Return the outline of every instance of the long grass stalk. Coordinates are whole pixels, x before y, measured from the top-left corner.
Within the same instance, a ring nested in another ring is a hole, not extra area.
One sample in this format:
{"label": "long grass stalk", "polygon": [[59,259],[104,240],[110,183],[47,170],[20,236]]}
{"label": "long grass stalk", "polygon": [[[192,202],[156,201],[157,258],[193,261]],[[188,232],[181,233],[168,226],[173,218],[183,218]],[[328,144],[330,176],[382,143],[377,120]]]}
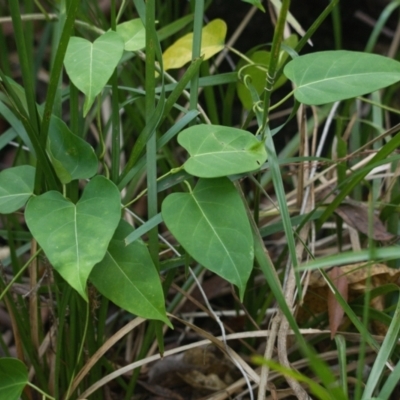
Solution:
{"label": "long grass stalk", "polygon": [[[196,0],[195,4],[194,17],[193,35],[192,52],[192,59],[195,60],[201,56],[202,29],[203,23],[204,4],[204,0]],[[199,75],[195,74],[191,79],[190,88],[190,110],[193,110],[197,108],[198,98],[198,85]]]}
{"label": "long grass stalk", "polygon": [[[111,131],[112,139],[112,154],[111,158],[112,162],[111,169],[111,180],[117,184],[119,180],[120,164],[120,122],[119,111],[118,88],[118,73],[116,69],[111,78],[111,85],[112,89],[111,96],[111,100],[112,110],[111,117],[112,133]],[[116,4],[115,0],[112,0],[111,5],[111,29],[115,31],[117,22],[116,17]]]}
{"label": "long grass stalk", "polygon": [[[146,66],[146,79],[145,84],[146,96],[145,100],[146,106],[146,124],[150,124],[154,125],[153,129],[156,130],[157,125],[152,120],[155,107],[155,78],[156,72],[155,68],[156,56],[156,48],[158,44],[155,28],[155,17],[156,13],[155,4],[155,0],[150,0],[146,2]],[[148,199],[147,203],[148,209],[148,220],[158,214],[157,174],[157,160],[156,135],[153,131],[146,144],[147,185],[148,189]],[[149,233],[149,250],[154,263],[158,267],[158,228],[154,227]]]}

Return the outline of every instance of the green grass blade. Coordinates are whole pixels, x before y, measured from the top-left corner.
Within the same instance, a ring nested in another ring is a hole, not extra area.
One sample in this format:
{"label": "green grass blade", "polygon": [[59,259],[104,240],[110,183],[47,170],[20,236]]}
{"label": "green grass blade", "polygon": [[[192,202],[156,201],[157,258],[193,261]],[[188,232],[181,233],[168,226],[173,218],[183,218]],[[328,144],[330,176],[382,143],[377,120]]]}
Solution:
{"label": "green grass blade", "polygon": [[[199,114],[197,110],[190,111],[183,117],[164,134],[157,142],[157,151],[171,140]],[[133,168],[129,170],[121,181],[118,186],[121,191],[134,176],[142,170],[146,163],[145,157],[142,157],[136,164]]]}
{"label": "green grass blade", "polygon": [[321,273],[328,284],[336,299],[346,314],[361,334],[366,341],[374,350],[379,351],[379,345],[372,336],[369,332],[366,326],[362,323],[343,297],[332,283],[331,279],[329,277],[325,272],[326,271],[320,270]]}
{"label": "green grass blade", "polygon": [[390,374],[378,395],[379,400],[389,400],[392,393],[398,384],[400,380],[400,361],[399,361],[394,369]]}
{"label": "green grass blade", "polygon": [[287,205],[285,192],[282,177],[280,171],[278,159],[275,149],[274,141],[270,133],[268,131],[266,138],[266,147],[273,181],[278,204],[287,241],[288,248],[296,278],[296,283],[299,294],[299,298],[301,298],[301,287],[300,280],[297,269],[298,265],[296,250],[296,246],[288,208]]}
{"label": "green grass blade", "polygon": [[21,13],[18,1],[11,1],[9,4],[13,25],[15,39],[18,52],[23,80],[23,84],[25,89],[26,99],[29,116],[32,126],[36,134],[39,135],[39,119],[36,107],[35,94],[34,88],[35,88],[33,75],[32,62],[32,57],[28,57],[28,51],[24,35],[24,29],[22,24]]}
{"label": "green grass blade", "polygon": [[120,177],[120,182],[123,182],[131,169],[135,166],[141,155],[143,150],[145,149],[147,143],[151,136],[155,134],[155,130],[161,119],[163,113],[164,103],[160,98],[154,111],[148,119],[148,122],[140,134],[135,143],[134,147],[132,151],[129,159]]}
{"label": "green grass blade", "polygon": [[[314,21],[311,26],[306,32],[304,36],[300,39],[294,50],[298,53],[300,52],[317,30],[339,2],[339,0],[332,0],[328,6],[324,10]],[[276,75],[276,80],[280,77],[286,64],[290,61],[289,56],[285,63],[281,66]]]}
{"label": "green grass blade", "polygon": [[340,383],[343,391],[346,397],[348,396],[348,388],[347,383],[348,379],[346,367],[347,367],[346,345],[346,341],[342,335],[335,335],[335,340],[337,348],[338,354],[338,358],[340,374]]}
{"label": "green grass blade", "polygon": [[397,133],[390,141],[386,143],[372,159],[367,163],[363,169],[354,174],[346,184],[345,188],[339,193],[325,211],[320,220],[320,224],[321,226],[341,203],[350,192],[359,184],[370,171],[374,166],[375,163],[383,160],[393,152],[397,150],[400,145],[400,133]]}
{"label": "green grass blade", "polygon": [[189,82],[196,76],[198,76],[199,69],[202,62],[202,58],[198,58],[193,60],[188,68],[182,77],[176,85],[167,100],[165,106],[163,116],[164,118],[168,115],[182,93],[185,89]]}
{"label": "green grass blade", "polygon": [[192,22],[194,17],[193,14],[189,14],[171,23],[157,31],[157,35],[160,42],[173,35],[178,32]]}
{"label": "green grass blade", "polygon": [[334,35],[335,47],[336,50],[340,50],[342,47],[342,25],[340,13],[340,4],[337,4],[332,10],[332,19]]}
{"label": "green grass blade", "polygon": [[[111,133],[112,137],[111,165],[111,178],[114,183],[117,184],[119,180],[120,158],[120,146],[121,148],[120,139],[120,118],[119,113],[118,74],[116,68],[110,78],[112,89],[111,97],[112,111],[111,117],[112,129]],[[112,0],[111,5],[111,29],[116,32],[116,7],[115,0]]]}
{"label": "green grass blade", "polygon": [[[13,106],[15,114],[18,115],[25,129],[25,134],[22,129],[16,129],[18,133],[20,133],[22,138],[24,138],[29,148],[29,143],[31,143],[37,159],[37,166],[40,166],[46,173],[50,187],[54,189],[58,187],[57,179],[53,169],[45,152],[45,148],[40,144],[39,139],[38,131],[34,129],[34,127],[31,122],[30,118],[25,109],[23,103],[18,96],[14,89],[15,85],[12,85],[10,80],[5,76],[0,68],[0,78],[4,86]],[[9,123],[15,128],[18,124],[14,118],[8,118],[14,120],[14,123]],[[41,189],[38,184],[36,189],[40,192]],[[28,135],[29,141],[27,140],[26,135]]]}
{"label": "green grass blade", "polygon": [[[194,22],[193,33],[192,56],[193,61],[200,58],[202,34],[203,19],[204,7],[204,0],[197,0],[195,3]],[[198,73],[193,75],[190,86],[190,110],[193,110],[197,108],[198,97],[199,77]]]}
{"label": "green grass blade", "polygon": [[305,270],[311,270],[315,269],[328,268],[334,265],[338,266],[343,265],[366,261],[372,261],[376,262],[379,260],[389,260],[398,258],[400,251],[400,246],[392,246],[384,248],[378,248],[374,249],[372,259],[370,250],[363,250],[355,252],[353,251],[343,252],[332,256],[324,257],[311,261],[298,267],[300,271]]}
{"label": "green grass blade", "polygon": [[128,245],[137,240],[152,229],[160,224],[163,220],[161,213],[159,213],[153,217],[145,223],[135,230],[125,238],[125,244]]}
{"label": "green grass blade", "polygon": [[[255,259],[262,271],[278,305],[288,322],[295,335],[297,343],[299,347],[309,360],[309,365],[317,374],[328,388],[336,381],[336,379],[324,361],[317,356],[312,348],[310,348],[302,335],[296,322],[287,304],[283,293],[281,284],[279,280],[273,264],[270,258],[266,253],[264,243],[259,233],[251,212],[247,204],[240,186],[236,183],[236,187],[241,195],[245,205],[253,233],[254,243],[254,249]],[[334,400],[346,400],[340,388],[336,387],[334,389],[337,396]]]}
{"label": "green grass blade", "polygon": [[[146,95],[145,101],[146,107],[146,125],[152,125],[155,132],[159,121],[152,121],[152,115],[155,109],[155,78],[156,74],[155,63],[156,57],[160,63],[162,80],[161,84],[163,85],[162,63],[162,59],[160,47],[155,28],[155,0],[150,0],[146,2],[146,21],[145,25],[146,31],[146,65],[145,63],[146,77],[145,83]],[[157,174],[157,156],[156,135],[153,131],[146,144],[146,153],[148,197],[148,220],[157,215],[158,211]],[[155,265],[158,269],[158,232],[157,225],[148,232],[149,240],[149,251]],[[159,102],[164,108],[164,93],[162,92]]]}
{"label": "green grass blade", "polygon": [[[253,358],[253,362],[254,361],[261,364],[265,364],[273,370],[279,372],[283,375],[291,378],[299,382],[304,382],[309,386],[310,390],[318,399],[323,400],[333,400],[330,392],[317,383],[311,379],[295,370],[287,368],[271,360],[267,360],[258,356]],[[334,400],[339,400],[338,398]]]}
{"label": "green grass blade", "polygon": [[376,22],[367,44],[365,48],[365,52],[369,52],[370,54],[373,50],[376,44],[378,37],[385,26],[389,18],[396,8],[400,6],[400,3],[397,1],[391,1],[385,8]]}
{"label": "green grass blade", "polygon": [[390,357],[394,349],[398,343],[400,328],[400,300],[399,298],[395,312],[392,318],[392,323],[391,323],[387,333],[371,369],[368,380],[364,389],[362,400],[366,400],[370,398],[374,393],[384,371],[386,367],[386,363],[390,361]]}

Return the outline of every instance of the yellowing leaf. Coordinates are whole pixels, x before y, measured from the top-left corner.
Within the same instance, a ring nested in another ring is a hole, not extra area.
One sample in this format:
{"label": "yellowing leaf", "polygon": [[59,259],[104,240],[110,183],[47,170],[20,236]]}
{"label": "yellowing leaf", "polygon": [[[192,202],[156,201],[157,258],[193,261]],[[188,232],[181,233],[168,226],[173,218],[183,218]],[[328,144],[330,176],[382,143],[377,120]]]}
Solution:
{"label": "yellowing leaf", "polygon": [[[201,54],[205,60],[210,58],[214,55],[221,51],[224,47],[225,40],[227,29],[226,23],[220,19],[216,19],[212,21],[202,29],[202,33]],[[192,51],[193,33],[189,33],[178,40],[163,53],[163,62],[164,70],[179,68],[183,66],[192,59]]]}

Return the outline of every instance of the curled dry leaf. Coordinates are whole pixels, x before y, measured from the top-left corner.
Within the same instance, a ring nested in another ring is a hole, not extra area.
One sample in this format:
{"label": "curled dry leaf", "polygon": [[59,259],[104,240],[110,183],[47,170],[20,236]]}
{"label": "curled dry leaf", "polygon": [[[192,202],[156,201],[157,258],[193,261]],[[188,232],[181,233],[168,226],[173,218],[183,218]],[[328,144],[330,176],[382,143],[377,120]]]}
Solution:
{"label": "curled dry leaf", "polygon": [[192,370],[186,373],[178,373],[179,376],[188,384],[193,388],[214,391],[222,390],[226,388],[227,384],[216,374],[205,374],[196,370]]}
{"label": "curled dry leaf", "polygon": [[[361,202],[357,202],[349,198],[348,197],[334,212],[341,217],[345,223],[362,233],[368,236],[370,235],[369,229],[370,227],[370,212],[367,206]],[[396,236],[388,232],[379,217],[373,214],[372,225],[372,239],[379,241],[392,241]],[[325,204],[332,202],[335,198],[334,190],[333,186],[329,186],[318,193],[317,199]]]}
{"label": "curled dry leaf", "polygon": [[[389,267],[384,264],[378,263],[372,264],[359,263],[348,265],[339,268],[340,276],[345,276],[348,283],[348,301],[350,302],[367,291],[367,277],[371,276],[369,289],[375,288],[390,283],[396,284],[400,286],[400,271]],[[315,316],[328,310],[328,298],[330,290],[320,272],[316,270],[311,273],[308,290],[305,296],[303,305],[299,310],[297,317],[298,323],[305,323],[311,316]],[[383,296],[378,296],[371,300],[371,307],[377,310],[384,310],[384,300]],[[386,329],[383,325],[373,321],[373,328],[376,334],[384,334]]]}
{"label": "curled dry leaf", "polygon": [[[369,228],[369,211],[367,207],[362,204],[352,204],[344,203],[339,206],[335,211],[343,220],[346,223],[360,232],[368,236],[370,235]],[[372,220],[372,239],[379,241],[389,241],[394,240],[395,236],[387,231],[384,225],[380,219],[374,213]]]}
{"label": "curled dry leaf", "polygon": [[[327,296],[328,309],[329,325],[331,332],[331,339],[333,339],[342,321],[344,315],[344,311],[338,302],[334,294],[331,290],[328,290],[328,298]],[[341,269],[338,267],[334,267],[329,273],[329,277],[330,277],[337,290],[346,301],[348,301],[348,281],[346,275],[343,275]]]}
{"label": "curled dry leaf", "polygon": [[148,375],[148,385],[154,385],[171,390],[185,398],[187,392],[194,393],[197,395],[205,394],[224,389],[235,380],[232,375],[235,375],[233,364],[216,349],[212,346],[198,347],[190,349],[183,353],[168,357],[158,361],[149,368]]}

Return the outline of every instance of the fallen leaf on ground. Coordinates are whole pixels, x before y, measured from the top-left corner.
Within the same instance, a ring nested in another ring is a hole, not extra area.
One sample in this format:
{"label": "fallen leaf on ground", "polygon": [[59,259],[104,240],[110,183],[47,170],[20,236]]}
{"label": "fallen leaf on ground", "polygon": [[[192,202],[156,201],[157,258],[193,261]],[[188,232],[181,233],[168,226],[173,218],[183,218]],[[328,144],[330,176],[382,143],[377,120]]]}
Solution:
{"label": "fallen leaf on ground", "polygon": [[[372,264],[358,263],[340,267],[339,271],[341,275],[346,277],[348,284],[348,297],[349,303],[366,292],[368,275],[370,278],[370,284],[368,288],[372,289],[386,284],[393,283],[400,286],[400,270],[393,269],[384,264],[378,263]],[[299,309],[297,316],[298,323],[302,324],[309,320],[310,316],[316,316],[328,310],[328,298],[330,290],[325,280],[318,270],[316,270],[311,273],[307,292],[305,296],[303,304]],[[380,311],[384,309],[384,296],[378,296],[371,300],[371,307]],[[375,333],[384,334],[386,329],[382,324],[373,321],[373,326]]]}
{"label": "fallen leaf on ground", "polygon": [[[369,233],[370,225],[369,209],[363,204],[357,205],[344,203],[339,206],[335,211],[343,220],[346,223],[360,232],[370,237],[370,231]],[[395,236],[387,231],[384,225],[380,219],[374,213],[372,219],[372,224],[371,235],[372,239],[379,241],[389,241],[394,240]]]}
{"label": "fallen leaf on ground", "polygon": [[[340,325],[341,325],[344,314],[343,308],[341,307],[334,294],[331,290],[328,290],[328,296],[327,300],[328,306],[329,326],[331,331],[331,339],[333,339]],[[343,275],[341,270],[339,267],[335,267],[329,272],[329,276],[338,291],[347,303],[348,297],[348,281],[346,275]]]}

